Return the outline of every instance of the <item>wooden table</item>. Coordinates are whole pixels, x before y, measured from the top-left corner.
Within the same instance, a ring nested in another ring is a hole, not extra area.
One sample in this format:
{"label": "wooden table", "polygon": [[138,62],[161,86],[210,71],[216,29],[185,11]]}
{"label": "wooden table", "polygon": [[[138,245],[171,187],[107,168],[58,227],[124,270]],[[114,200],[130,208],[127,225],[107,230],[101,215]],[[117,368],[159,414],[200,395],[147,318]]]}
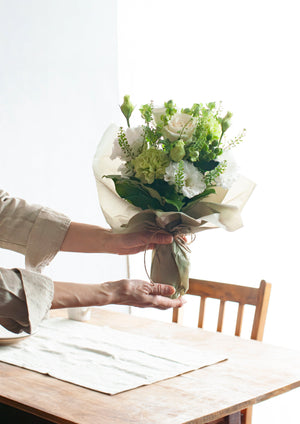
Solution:
{"label": "wooden table", "polygon": [[213,346],[223,352],[227,352],[229,359],[224,362],[153,384],[111,396],[90,390],[37,373],[0,362],[0,402],[44,418],[55,423],[110,424],[177,424],[187,423],[200,424],[209,422],[300,386],[300,352],[293,351],[235,337],[184,327],[178,324],[169,324],[95,308],[90,323],[101,325],[108,325],[116,329],[153,336],[168,337],[174,340],[199,349],[208,349]]}

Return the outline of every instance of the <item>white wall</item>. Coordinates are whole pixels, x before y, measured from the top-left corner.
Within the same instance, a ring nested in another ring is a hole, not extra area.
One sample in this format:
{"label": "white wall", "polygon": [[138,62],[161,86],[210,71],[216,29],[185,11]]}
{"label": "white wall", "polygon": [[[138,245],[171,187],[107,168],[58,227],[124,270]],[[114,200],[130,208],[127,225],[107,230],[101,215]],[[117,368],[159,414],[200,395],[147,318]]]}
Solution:
{"label": "white wall", "polygon": [[[97,193],[92,170],[92,159],[101,135],[105,128],[118,118],[117,46],[117,0],[25,0],[0,0],[0,176],[1,186],[13,195],[25,198],[30,202],[42,204],[69,215],[73,220],[107,226],[98,205]],[[118,279],[126,276],[126,258],[109,255],[92,255],[60,253],[44,273],[60,281],[97,282]],[[1,266],[24,266],[24,259],[21,255],[1,250]]]}
{"label": "white wall", "polygon": [[[186,107],[196,102],[223,100],[224,106],[233,112],[236,129],[247,127],[247,139],[234,153],[244,174],[256,182],[257,186],[243,212],[244,227],[235,233],[228,233],[221,230],[207,231],[197,237],[191,248],[191,277],[257,286],[262,278],[273,283],[264,341],[270,343],[300,350],[299,323],[300,319],[299,304],[300,289],[299,266],[299,165],[300,142],[299,129],[300,67],[298,56],[300,33],[298,21],[298,1],[187,0],[183,2],[178,0],[119,0],[119,67],[120,95],[131,94],[132,101],[138,106],[153,100],[156,104],[172,98],[178,105]],[[299,390],[267,402],[255,408],[255,422],[289,423],[294,421]],[[131,259],[132,276],[145,276],[143,258],[143,254]],[[169,319],[169,312],[156,314],[153,310],[143,311],[135,309],[134,314]],[[193,309],[190,302],[187,309]]]}

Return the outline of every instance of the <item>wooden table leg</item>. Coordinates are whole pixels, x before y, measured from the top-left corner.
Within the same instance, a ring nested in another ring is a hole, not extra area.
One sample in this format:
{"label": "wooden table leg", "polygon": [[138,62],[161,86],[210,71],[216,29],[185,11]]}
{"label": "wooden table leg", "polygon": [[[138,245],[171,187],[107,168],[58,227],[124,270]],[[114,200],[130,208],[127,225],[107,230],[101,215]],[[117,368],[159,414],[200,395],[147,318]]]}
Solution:
{"label": "wooden table leg", "polygon": [[242,424],[251,424],[252,422],[252,413],[253,407],[251,406],[246,409],[241,411],[242,413]]}
{"label": "wooden table leg", "polygon": [[241,413],[239,410],[239,412],[232,414],[228,416],[228,424],[241,424]]}
{"label": "wooden table leg", "polygon": [[217,420],[215,420],[209,423],[210,424],[240,424],[242,423],[241,418],[241,411],[238,412],[230,415],[229,415]]}

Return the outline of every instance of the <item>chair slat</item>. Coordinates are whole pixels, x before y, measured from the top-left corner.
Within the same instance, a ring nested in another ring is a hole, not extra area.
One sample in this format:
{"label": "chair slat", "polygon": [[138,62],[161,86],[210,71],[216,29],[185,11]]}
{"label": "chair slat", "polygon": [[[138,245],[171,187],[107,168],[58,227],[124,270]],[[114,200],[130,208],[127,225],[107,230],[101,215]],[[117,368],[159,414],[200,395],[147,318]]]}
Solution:
{"label": "chair slat", "polygon": [[237,318],[236,324],[235,333],[236,336],[240,336],[241,332],[244,309],[244,305],[243,304],[239,304]]}
{"label": "chair slat", "polygon": [[205,311],[205,307],[206,297],[202,296],[201,295],[200,308],[199,313],[198,326],[199,328],[203,328],[204,316]]}
{"label": "chair slat", "polygon": [[224,316],[225,306],[225,301],[223,300],[220,301],[219,311],[217,327],[217,331],[220,332],[222,332]]}
{"label": "chair slat", "polygon": [[173,311],[172,322],[180,324],[183,324],[184,308],[182,307],[180,308],[173,308]]}
{"label": "chair slat", "polygon": [[258,288],[222,283],[210,281],[193,279],[191,278],[189,281],[189,287],[188,294],[203,296],[209,298],[220,299],[246,304],[252,305],[256,305],[259,292]]}

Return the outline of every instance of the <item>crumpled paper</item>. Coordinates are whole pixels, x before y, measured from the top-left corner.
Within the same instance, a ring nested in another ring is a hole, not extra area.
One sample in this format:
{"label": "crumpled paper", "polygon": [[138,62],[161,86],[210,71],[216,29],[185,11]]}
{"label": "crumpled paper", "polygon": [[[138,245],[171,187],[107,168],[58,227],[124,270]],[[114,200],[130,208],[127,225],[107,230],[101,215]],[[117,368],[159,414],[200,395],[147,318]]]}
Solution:
{"label": "crumpled paper", "polygon": [[94,157],[93,166],[100,206],[107,222],[114,232],[123,232],[128,233],[147,230],[155,233],[163,230],[168,232],[174,236],[174,241],[168,245],[159,245],[153,250],[150,276],[153,282],[169,284],[175,287],[176,292],[172,297],[178,297],[188,291],[189,268],[189,249],[182,236],[214,228],[222,228],[228,231],[234,231],[242,227],[241,212],[256,185],[245,177],[240,177],[229,190],[219,187],[215,187],[216,192],[183,209],[182,212],[166,212],[150,210],[143,210],[131,204],[117,194],[112,180],[103,176],[108,175],[119,174],[118,169],[122,162],[117,159],[110,159],[113,143],[120,128],[112,123],[105,132],[98,146]]}

